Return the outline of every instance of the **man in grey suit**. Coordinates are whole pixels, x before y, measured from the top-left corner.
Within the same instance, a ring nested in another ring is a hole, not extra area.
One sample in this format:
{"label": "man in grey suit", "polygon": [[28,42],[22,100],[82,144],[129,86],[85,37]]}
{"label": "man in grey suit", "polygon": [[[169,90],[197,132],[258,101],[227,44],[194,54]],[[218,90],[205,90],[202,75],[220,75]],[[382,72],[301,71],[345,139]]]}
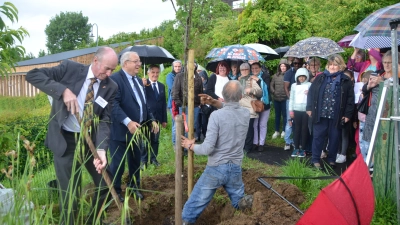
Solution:
{"label": "man in grey suit", "polygon": [[[88,219],[84,220],[84,224],[92,224],[98,214],[108,192],[107,186],[100,173],[107,165],[106,151],[108,147],[110,131],[110,116],[113,103],[118,87],[109,77],[117,65],[118,60],[115,51],[108,47],[101,47],[95,54],[91,65],[87,66],[65,59],[60,65],[50,68],[35,68],[27,73],[26,80],[33,85],[53,98],[49,124],[45,142],[46,146],[51,149],[54,155],[54,164],[59,187],[61,191],[60,202],[60,224],[76,224],[77,197],[79,198],[79,190],[81,177],[80,162],[75,160],[79,157],[92,177],[97,188],[93,196],[91,212]],[[94,92],[93,105],[93,113],[100,118],[98,123],[92,124],[90,134],[100,158],[94,159],[87,145],[82,148],[77,143],[81,128],[75,115],[76,112],[82,117],[87,94],[92,88]]]}

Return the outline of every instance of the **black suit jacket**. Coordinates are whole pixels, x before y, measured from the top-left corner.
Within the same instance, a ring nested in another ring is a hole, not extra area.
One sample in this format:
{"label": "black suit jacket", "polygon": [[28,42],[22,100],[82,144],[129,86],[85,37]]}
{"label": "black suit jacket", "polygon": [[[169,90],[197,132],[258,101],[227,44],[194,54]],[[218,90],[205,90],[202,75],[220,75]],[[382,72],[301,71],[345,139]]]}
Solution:
{"label": "black suit jacket", "polygon": [[149,107],[151,112],[156,120],[161,123],[165,122],[166,124],[167,120],[167,111],[165,89],[165,85],[157,81],[157,85],[159,93],[159,98],[157,99],[154,91],[150,81],[148,79],[147,82],[149,85],[145,87],[145,91],[147,100],[147,103]]}
{"label": "black suit jacket", "polygon": [[[128,116],[134,122],[140,123],[140,107],[132,88],[124,72],[121,68],[121,70],[111,75],[110,77],[118,86],[118,90],[115,99],[115,103],[112,109],[112,115],[111,138],[112,140],[121,141],[127,141],[131,140],[132,136],[127,127],[122,121]],[[154,118],[149,109],[146,100],[146,104],[142,103],[143,105],[143,121],[154,120]],[[142,79],[138,78],[139,82],[143,89]]]}
{"label": "black suit jacket", "polygon": [[[27,73],[26,80],[33,85],[53,98],[53,102],[50,115],[50,120],[46,137],[45,145],[52,150],[55,155],[62,156],[66,150],[67,144],[61,132],[62,126],[70,114],[63,100],[62,94],[66,88],[70,89],[76,96],[78,96],[88,73],[89,67],[69,60],[64,60],[60,65],[50,68],[35,68]],[[93,141],[97,149],[108,149],[111,119],[110,118],[111,110],[118,87],[112,80],[107,77],[106,79],[101,81],[95,100],[99,96],[100,96],[109,103],[103,108],[95,102],[93,106],[94,113],[99,117],[99,121],[92,134]]]}

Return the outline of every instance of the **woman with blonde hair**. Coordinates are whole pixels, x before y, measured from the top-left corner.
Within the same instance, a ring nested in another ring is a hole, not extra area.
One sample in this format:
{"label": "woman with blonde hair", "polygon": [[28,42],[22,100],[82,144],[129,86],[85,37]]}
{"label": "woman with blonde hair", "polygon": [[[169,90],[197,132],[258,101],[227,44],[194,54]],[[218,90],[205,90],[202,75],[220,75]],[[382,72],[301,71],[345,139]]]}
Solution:
{"label": "woman with blonde hair", "polygon": [[351,79],[342,72],[347,68],[342,56],[335,54],[328,57],[328,61],[324,72],[316,77],[308,92],[306,110],[313,123],[312,162],[316,168],[321,169],[320,161],[321,151],[323,148],[325,138],[328,137],[329,144],[328,149],[329,153],[327,159],[330,166],[335,166],[336,157],[340,142],[341,130],[341,126],[348,122],[351,117],[352,117],[354,109],[354,93]]}
{"label": "woman with blonde hair", "polygon": [[242,107],[247,108],[250,112],[250,117],[249,126],[247,134],[245,141],[244,150],[246,152],[248,152],[253,148],[254,129],[253,127],[255,118],[259,117],[258,113],[253,110],[251,103],[251,101],[259,99],[262,95],[262,91],[260,87],[255,80],[251,78],[250,71],[250,67],[249,63],[244,63],[240,65],[240,70],[241,76],[239,77],[239,81],[243,88],[243,97],[239,102]]}

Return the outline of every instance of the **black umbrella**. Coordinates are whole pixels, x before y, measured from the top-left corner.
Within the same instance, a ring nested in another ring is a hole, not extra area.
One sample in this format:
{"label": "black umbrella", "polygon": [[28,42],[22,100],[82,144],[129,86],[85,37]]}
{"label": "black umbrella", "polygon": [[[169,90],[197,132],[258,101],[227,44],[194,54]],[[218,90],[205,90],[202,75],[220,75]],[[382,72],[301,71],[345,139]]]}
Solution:
{"label": "black umbrella", "polygon": [[225,61],[230,65],[229,61],[222,59],[214,59],[207,63],[206,68],[209,71],[211,71],[215,73],[216,71],[217,65],[218,67],[219,62],[224,61]]}
{"label": "black umbrella", "polygon": [[267,55],[265,58],[265,60],[269,60],[278,59],[282,58],[288,50],[289,50],[290,46],[282,46],[284,47],[279,47],[273,50],[279,55]]}
{"label": "black umbrella", "polygon": [[153,45],[136,45],[134,46],[130,46],[121,51],[119,55],[119,60],[123,53],[128,52],[128,51],[135,52],[139,55],[140,59],[143,64],[155,64],[170,63],[174,61],[175,59],[170,52],[169,52],[165,49],[161,47]]}

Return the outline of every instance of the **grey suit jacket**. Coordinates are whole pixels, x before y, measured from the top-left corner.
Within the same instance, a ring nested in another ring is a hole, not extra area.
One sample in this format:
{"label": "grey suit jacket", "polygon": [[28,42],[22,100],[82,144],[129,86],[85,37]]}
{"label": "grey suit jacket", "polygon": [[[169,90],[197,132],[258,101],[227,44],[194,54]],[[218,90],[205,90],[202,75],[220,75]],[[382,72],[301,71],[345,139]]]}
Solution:
{"label": "grey suit jacket", "polygon": [[[55,155],[59,156],[63,155],[67,147],[66,142],[61,132],[62,126],[70,113],[63,101],[62,94],[67,87],[77,96],[78,96],[87,75],[89,67],[69,60],[64,60],[60,65],[50,68],[33,69],[27,73],[26,80],[33,85],[52,97],[53,97],[53,102],[51,110],[48,131],[46,136],[45,145],[52,150]],[[94,102],[93,109],[94,113],[99,117],[99,122],[92,133],[92,139],[97,149],[103,149],[107,150],[109,141],[111,119],[110,118],[111,110],[118,87],[110,78],[101,81],[97,94],[95,97],[100,96],[109,103],[103,109],[101,106]]]}

